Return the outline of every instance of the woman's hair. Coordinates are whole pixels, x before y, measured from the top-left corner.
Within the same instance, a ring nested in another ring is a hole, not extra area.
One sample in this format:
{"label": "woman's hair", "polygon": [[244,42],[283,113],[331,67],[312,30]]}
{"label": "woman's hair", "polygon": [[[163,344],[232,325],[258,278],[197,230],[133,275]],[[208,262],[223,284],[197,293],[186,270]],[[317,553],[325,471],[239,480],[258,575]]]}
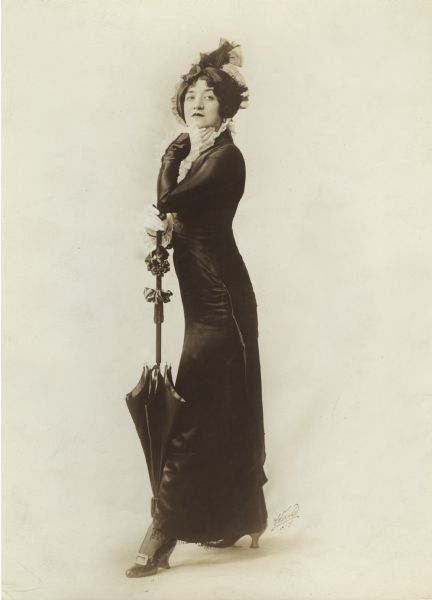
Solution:
{"label": "woman's hair", "polygon": [[231,118],[236,114],[241,104],[244,100],[243,94],[247,91],[247,87],[239,84],[227,73],[219,68],[208,66],[189,76],[181,82],[176,92],[175,103],[176,111],[183,121],[185,120],[184,113],[184,102],[187,90],[200,79],[204,79],[213,90],[215,95],[219,101],[219,113],[222,118]]}

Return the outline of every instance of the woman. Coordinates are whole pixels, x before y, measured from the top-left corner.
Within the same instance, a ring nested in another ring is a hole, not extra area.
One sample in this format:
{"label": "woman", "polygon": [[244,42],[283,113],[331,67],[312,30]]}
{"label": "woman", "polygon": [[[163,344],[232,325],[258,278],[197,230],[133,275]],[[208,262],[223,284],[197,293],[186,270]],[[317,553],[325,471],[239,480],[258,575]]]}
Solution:
{"label": "woman", "polygon": [[[237,67],[242,65],[239,47],[222,39],[219,48],[211,54],[203,54],[177,87],[174,105],[175,111],[188,128],[188,133],[181,133],[168,147],[163,157],[157,185],[159,211],[171,215],[173,260],[179,283],[185,318],[184,342],[176,380],[176,390],[186,400],[175,426],[166,461],[155,514],[134,564],[126,573],[129,577],[152,575],[161,567],[168,568],[168,558],[178,540],[209,546],[223,547],[232,545],[246,533],[252,536],[252,547],[257,547],[259,537],[266,527],[267,513],[262,487],[267,480],[264,470],[265,452],[258,337],[257,305],[250,278],[233,236],[232,222],[245,185],[245,164],[240,150],[235,146],[228,126],[236,112],[246,103],[247,89]],[[153,214],[147,221],[147,230],[150,235],[157,229],[165,229],[167,223]]]}

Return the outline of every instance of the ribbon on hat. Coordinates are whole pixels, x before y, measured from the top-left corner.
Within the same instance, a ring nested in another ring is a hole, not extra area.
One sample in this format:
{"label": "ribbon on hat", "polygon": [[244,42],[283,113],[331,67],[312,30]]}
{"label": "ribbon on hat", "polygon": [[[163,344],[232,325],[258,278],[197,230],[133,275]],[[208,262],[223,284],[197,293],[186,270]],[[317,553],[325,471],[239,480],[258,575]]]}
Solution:
{"label": "ribbon on hat", "polygon": [[[242,55],[241,46],[235,42],[231,42],[232,49],[228,52],[229,62],[230,63],[236,66],[241,67],[243,66],[243,59]],[[226,43],[230,43],[226,39],[222,38],[220,40],[220,46]]]}

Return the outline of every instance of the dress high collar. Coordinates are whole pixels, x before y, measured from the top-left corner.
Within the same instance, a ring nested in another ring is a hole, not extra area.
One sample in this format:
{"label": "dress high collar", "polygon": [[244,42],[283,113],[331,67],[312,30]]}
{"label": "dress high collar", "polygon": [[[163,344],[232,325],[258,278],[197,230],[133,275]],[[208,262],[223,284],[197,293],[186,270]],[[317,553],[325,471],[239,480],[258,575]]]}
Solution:
{"label": "dress high collar", "polygon": [[189,171],[202,162],[214,149],[229,143],[233,143],[231,132],[227,129],[224,129],[214,140],[212,145],[199,153],[198,150],[190,151],[188,156],[181,162],[177,182],[179,183],[188,175]]}

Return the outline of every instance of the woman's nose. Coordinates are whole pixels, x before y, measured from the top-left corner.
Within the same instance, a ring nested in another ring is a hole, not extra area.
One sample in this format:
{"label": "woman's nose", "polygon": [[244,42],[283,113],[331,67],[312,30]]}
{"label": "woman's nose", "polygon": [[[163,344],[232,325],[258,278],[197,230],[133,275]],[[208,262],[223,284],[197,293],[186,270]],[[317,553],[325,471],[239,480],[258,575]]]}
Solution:
{"label": "woman's nose", "polygon": [[196,110],[203,109],[204,107],[202,98],[197,98],[195,101],[194,105],[194,109]]}

